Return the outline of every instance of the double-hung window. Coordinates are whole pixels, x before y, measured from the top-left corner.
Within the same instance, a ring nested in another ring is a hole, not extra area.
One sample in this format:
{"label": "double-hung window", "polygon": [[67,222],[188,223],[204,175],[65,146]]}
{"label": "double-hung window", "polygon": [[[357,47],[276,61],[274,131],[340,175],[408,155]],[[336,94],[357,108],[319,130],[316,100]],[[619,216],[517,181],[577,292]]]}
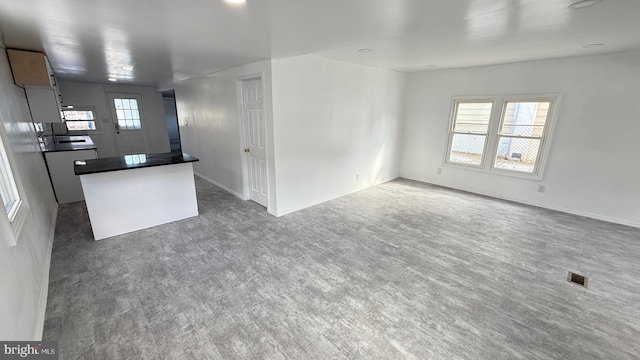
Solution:
{"label": "double-hung window", "polygon": [[447,145],[446,163],[450,164],[475,167],[482,170],[534,178],[541,178],[543,163],[549,140],[552,118],[557,102],[557,96],[527,96],[514,98],[506,97],[467,99],[454,99],[452,117]]}
{"label": "double-hung window", "polygon": [[20,205],[20,197],[8,159],[4,145],[0,137],[0,194],[4,207],[5,213],[11,223],[14,219]]}
{"label": "double-hung window", "polygon": [[72,109],[67,109],[63,110],[65,121],[67,127],[70,132],[90,132],[97,131],[98,124],[96,120],[95,110],[92,108],[74,108]]}
{"label": "double-hung window", "polygon": [[0,132],[0,198],[2,201],[4,213],[0,215],[0,233],[1,237],[6,238],[8,245],[15,245],[17,236],[24,222],[25,216],[26,206],[23,202],[19,189],[17,185],[15,175],[12,170],[8,154]]}
{"label": "double-hung window", "polygon": [[467,101],[463,102],[459,101],[455,102],[454,117],[452,127],[450,134],[449,143],[448,162],[476,166],[482,166],[483,162],[483,156],[485,152],[491,117],[493,106],[493,101],[476,100],[478,101]]}

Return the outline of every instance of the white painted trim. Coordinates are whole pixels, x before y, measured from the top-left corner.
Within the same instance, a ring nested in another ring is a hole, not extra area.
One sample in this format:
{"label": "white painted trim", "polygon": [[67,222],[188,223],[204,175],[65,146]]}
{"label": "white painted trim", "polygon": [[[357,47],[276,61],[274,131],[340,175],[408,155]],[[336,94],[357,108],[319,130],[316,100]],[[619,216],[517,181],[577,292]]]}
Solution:
{"label": "white painted trim", "polygon": [[46,262],[43,271],[43,288],[41,289],[41,293],[39,301],[39,310],[37,315],[36,330],[34,336],[34,341],[42,341],[45,319],[48,294],[50,267],[52,255],[52,250],[56,227],[58,212],[58,203],[55,206],[49,238],[44,261]]}
{"label": "white painted trim", "polygon": [[434,182],[429,182],[404,176],[399,177],[402,178],[423,183],[466,192],[508,201],[518,203],[561,212],[574,215],[581,216],[597,220],[638,228],[640,228],[640,223],[610,217],[577,210],[530,201],[526,201],[505,196],[496,195],[486,192],[480,192],[438,183]]}
{"label": "white painted trim", "polygon": [[211,179],[199,173],[195,172],[194,173],[195,175],[201,178],[206,181],[211,183],[216,186],[221,188],[226,191],[243,200],[249,200],[249,198],[245,198],[244,196],[237,192],[232,190],[229,188]]}
{"label": "white painted trim", "polygon": [[317,205],[321,203],[336,199],[344,196],[364,190],[393,180],[399,177],[397,177],[379,181],[374,183],[359,187],[353,190],[342,193],[332,195],[292,209],[286,210],[282,212],[278,212],[277,214],[271,214],[280,217],[300,210]]}
{"label": "white painted trim", "polygon": [[248,164],[244,150],[246,147],[247,142],[246,137],[246,133],[244,121],[244,104],[242,91],[243,81],[246,80],[243,76],[236,77],[236,103],[238,118],[240,146],[241,160],[242,187],[243,193],[241,199],[250,199],[250,185]]}

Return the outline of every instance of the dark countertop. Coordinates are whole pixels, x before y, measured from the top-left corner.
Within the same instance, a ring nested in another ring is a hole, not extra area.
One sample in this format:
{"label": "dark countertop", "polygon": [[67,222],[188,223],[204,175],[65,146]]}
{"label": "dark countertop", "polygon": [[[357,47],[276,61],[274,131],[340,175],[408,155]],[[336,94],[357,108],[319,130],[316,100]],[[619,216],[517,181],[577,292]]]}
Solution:
{"label": "dark countertop", "polygon": [[199,161],[199,159],[188,154],[180,152],[172,153],[161,153],[145,154],[127,155],[119,157],[92,159],[81,161],[76,161],[74,165],[74,171],[76,175],[83,175],[106,172],[134,169],[158,166],[195,162]]}
{"label": "dark countertop", "polygon": [[44,136],[38,138],[42,152],[55,152],[64,151],[87,150],[95,150],[97,147],[89,136],[84,135],[72,136],[65,135],[63,136],[55,136],[55,140],[52,136]]}

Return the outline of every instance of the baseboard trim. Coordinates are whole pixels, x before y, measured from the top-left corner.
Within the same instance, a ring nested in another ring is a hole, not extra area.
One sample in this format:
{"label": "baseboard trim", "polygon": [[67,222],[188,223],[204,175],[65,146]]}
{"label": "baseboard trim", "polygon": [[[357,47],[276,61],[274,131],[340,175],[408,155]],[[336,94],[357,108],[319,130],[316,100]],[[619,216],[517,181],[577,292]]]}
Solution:
{"label": "baseboard trim", "polygon": [[212,183],[212,184],[217,186],[239,198],[243,200],[249,200],[245,198],[244,197],[244,196],[217,182],[199,173],[195,172],[194,173],[195,175],[199,177],[208,182]]}
{"label": "baseboard trim", "polygon": [[286,210],[282,212],[278,212],[275,216],[279,217],[310,207],[338,198],[351,194],[373,187],[393,180],[399,178],[397,177],[379,181],[374,183],[368,184],[346,192],[332,195],[318,200],[313,201],[307,204],[305,204],[295,208]]}
{"label": "baseboard trim", "polygon": [[56,202],[50,230],[45,258],[45,264],[43,272],[43,287],[41,291],[38,316],[36,326],[36,331],[34,337],[35,341],[41,341],[43,335],[46,312],[48,293],[51,260],[52,256],[52,250],[58,214],[58,205]]}
{"label": "baseboard trim", "polygon": [[593,219],[637,228],[640,228],[640,223],[610,217],[583,211],[545,204],[532,201],[528,201],[504,196],[500,196],[485,192],[474,191],[449,185],[433,182],[429,182],[417,179],[401,176],[402,178],[428,184],[442,187],[466,192],[499,199],[513,202],[561,212]]}

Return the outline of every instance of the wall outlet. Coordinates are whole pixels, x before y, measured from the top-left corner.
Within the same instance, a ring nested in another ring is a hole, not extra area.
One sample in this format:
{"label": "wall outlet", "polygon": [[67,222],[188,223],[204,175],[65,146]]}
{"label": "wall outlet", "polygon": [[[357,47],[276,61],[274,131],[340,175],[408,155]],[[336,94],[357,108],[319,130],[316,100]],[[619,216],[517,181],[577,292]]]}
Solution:
{"label": "wall outlet", "polygon": [[546,186],[542,185],[541,184],[538,188],[538,192],[540,193],[544,193],[546,190]]}
{"label": "wall outlet", "polygon": [[437,168],[437,174],[442,174],[442,168]]}

